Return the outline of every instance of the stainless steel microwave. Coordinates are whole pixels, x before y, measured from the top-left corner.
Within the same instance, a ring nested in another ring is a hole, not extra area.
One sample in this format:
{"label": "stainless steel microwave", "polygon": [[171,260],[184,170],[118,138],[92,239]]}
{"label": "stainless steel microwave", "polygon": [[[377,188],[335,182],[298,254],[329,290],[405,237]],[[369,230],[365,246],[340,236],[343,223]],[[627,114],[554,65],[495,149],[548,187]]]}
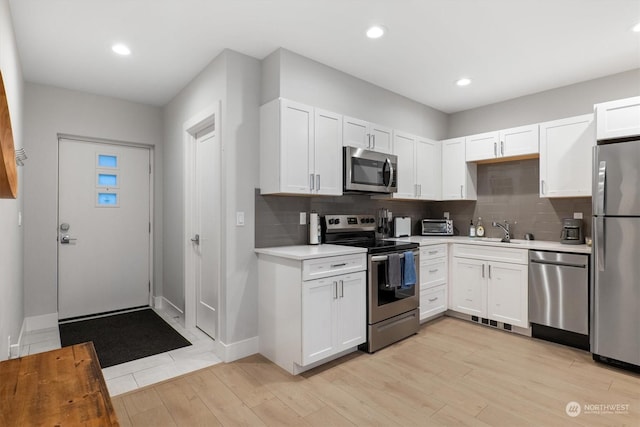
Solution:
{"label": "stainless steel microwave", "polygon": [[368,193],[393,193],[397,191],[397,156],[390,154],[385,154],[359,148],[347,146],[343,148],[343,189],[345,193],[361,192]]}
{"label": "stainless steel microwave", "polygon": [[422,235],[430,236],[431,235],[442,235],[449,236],[453,235],[453,221],[449,219],[422,219]]}

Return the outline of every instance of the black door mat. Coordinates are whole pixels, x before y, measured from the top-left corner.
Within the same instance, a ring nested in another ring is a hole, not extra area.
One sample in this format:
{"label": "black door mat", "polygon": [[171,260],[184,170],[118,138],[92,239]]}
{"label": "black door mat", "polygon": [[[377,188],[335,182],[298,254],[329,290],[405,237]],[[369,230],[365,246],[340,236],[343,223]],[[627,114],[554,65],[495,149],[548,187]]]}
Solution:
{"label": "black door mat", "polygon": [[151,309],[146,309],[137,311],[63,324],[59,325],[61,345],[66,346],[92,341],[102,368],[108,367],[191,345],[189,341],[182,336]]}

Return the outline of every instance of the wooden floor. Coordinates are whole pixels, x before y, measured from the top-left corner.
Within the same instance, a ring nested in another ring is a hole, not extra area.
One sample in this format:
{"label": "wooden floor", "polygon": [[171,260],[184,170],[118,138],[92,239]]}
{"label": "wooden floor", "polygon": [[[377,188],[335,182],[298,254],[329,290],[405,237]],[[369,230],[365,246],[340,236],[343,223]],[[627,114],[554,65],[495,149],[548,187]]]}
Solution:
{"label": "wooden floor", "polygon": [[[298,426],[427,426],[431,425],[554,426],[588,425],[599,426],[640,426],[640,375],[607,367],[593,362],[589,353],[563,346],[488,328],[446,316],[425,325],[417,335],[371,355],[358,352],[298,376],[292,376],[258,354],[229,364],[220,364],[159,384],[116,397],[112,400],[121,425],[148,426],[180,425],[269,426],[291,425]],[[566,407],[571,402],[577,402],[582,413],[574,417],[567,416]],[[607,413],[610,404],[617,404],[619,413]]]}

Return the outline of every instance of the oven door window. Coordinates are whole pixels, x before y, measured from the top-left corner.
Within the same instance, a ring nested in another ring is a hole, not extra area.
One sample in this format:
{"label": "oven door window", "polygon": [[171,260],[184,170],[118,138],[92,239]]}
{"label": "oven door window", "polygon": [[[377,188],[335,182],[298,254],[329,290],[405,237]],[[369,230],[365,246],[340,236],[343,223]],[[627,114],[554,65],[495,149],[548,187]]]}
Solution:
{"label": "oven door window", "polygon": [[393,286],[389,283],[388,276],[388,265],[386,261],[373,262],[373,271],[372,278],[375,282],[376,286],[372,288],[372,292],[376,289],[378,296],[378,306],[394,303],[394,302],[415,296],[415,285],[408,288],[402,288],[399,286]]}

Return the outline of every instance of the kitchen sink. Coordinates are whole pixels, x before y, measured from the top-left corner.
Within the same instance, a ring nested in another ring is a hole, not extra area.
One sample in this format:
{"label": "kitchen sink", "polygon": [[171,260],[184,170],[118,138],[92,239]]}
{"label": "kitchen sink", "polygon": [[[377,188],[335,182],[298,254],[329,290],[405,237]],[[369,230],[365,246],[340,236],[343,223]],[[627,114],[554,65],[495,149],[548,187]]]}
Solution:
{"label": "kitchen sink", "polygon": [[516,244],[520,244],[523,242],[521,241],[516,241],[513,239],[509,242],[501,242],[501,238],[483,237],[470,238],[471,240],[487,242],[501,243]]}

